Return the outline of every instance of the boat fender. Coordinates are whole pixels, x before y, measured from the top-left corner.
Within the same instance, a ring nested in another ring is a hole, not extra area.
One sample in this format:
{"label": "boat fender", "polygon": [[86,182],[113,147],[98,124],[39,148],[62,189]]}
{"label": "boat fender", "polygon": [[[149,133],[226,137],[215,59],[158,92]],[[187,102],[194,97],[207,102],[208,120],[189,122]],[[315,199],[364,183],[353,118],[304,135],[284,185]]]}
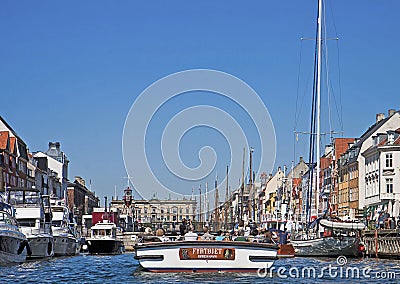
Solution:
{"label": "boat fender", "polygon": [[17,251],[18,255],[20,255],[23,251],[26,246],[28,256],[31,256],[32,254],[32,252],[30,248],[29,243],[27,240],[25,240],[21,242],[19,247]]}
{"label": "boat fender", "polygon": [[48,252],[47,250],[49,256],[50,255],[52,254],[52,245],[51,241],[49,241],[48,246]]}

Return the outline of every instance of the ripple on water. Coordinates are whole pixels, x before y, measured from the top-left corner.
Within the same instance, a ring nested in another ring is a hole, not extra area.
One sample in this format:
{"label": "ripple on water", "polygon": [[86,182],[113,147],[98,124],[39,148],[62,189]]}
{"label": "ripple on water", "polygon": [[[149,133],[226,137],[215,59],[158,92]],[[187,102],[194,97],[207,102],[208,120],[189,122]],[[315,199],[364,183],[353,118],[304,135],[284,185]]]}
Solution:
{"label": "ripple on water", "polygon": [[[324,277],[315,279],[306,277],[294,278],[280,278],[277,274],[276,269],[280,268],[288,271],[296,266],[299,270],[306,267],[314,267],[318,272],[324,267],[338,267],[335,258],[323,258],[319,259],[305,258],[279,259],[274,263],[275,272],[265,277],[260,277],[256,274],[242,273],[174,273],[156,274],[143,271],[131,254],[127,253],[122,255],[109,256],[80,255],[73,257],[67,257],[38,261],[31,261],[15,266],[0,267],[0,276],[3,283],[9,282],[16,283],[127,283],[230,283],[234,284],[241,283],[297,283],[333,283],[337,284],[353,282],[364,283],[370,283],[374,282],[387,283],[393,282],[395,280],[383,280],[360,278],[362,279],[352,279]],[[359,269],[369,268],[373,271],[399,271],[400,261],[394,260],[378,260],[371,258],[369,259],[349,259],[346,267],[355,267]],[[398,280],[400,278],[400,274],[396,274]]]}

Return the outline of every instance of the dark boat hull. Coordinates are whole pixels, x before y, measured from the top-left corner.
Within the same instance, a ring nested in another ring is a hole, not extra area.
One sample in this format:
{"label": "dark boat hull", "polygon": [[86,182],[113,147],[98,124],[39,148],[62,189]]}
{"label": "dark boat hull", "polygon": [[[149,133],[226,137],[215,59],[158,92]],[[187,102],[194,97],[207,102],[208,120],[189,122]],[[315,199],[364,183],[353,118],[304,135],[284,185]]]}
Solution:
{"label": "dark boat hull", "polygon": [[295,240],[291,242],[295,250],[295,256],[310,257],[337,257],[342,255],[352,257],[357,256],[358,252],[358,246],[359,240],[355,237],[344,236],[342,237],[327,237],[315,239],[305,240]]}
{"label": "dark boat hull", "polygon": [[28,244],[27,240],[17,236],[15,236],[11,235],[4,235],[0,236],[0,264],[22,263],[25,262],[27,256]]}
{"label": "dark boat hull", "polygon": [[123,244],[121,240],[105,240],[91,239],[86,240],[86,244],[88,248],[88,252],[91,254],[121,254],[123,251]]}

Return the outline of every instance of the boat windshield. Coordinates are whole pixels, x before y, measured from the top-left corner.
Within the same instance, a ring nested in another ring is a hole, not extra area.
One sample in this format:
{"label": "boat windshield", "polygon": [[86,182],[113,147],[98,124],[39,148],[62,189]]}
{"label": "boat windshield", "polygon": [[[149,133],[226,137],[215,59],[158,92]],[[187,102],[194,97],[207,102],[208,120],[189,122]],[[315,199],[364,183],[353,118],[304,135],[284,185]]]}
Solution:
{"label": "boat windshield", "polygon": [[12,225],[16,226],[17,224],[15,220],[16,219],[14,219],[8,214],[4,212],[0,212],[0,223],[5,224]]}
{"label": "boat windshield", "polygon": [[9,192],[9,203],[16,206],[21,205],[36,206],[40,205],[40,198],[38,192],[30,191],[13,191]]}
{"label": "boat windshield", "polygon": [[114,237],[115,235],[111,229],[94,229],[92,230],[93,234],[94,237],[99,236],[112,236]]}

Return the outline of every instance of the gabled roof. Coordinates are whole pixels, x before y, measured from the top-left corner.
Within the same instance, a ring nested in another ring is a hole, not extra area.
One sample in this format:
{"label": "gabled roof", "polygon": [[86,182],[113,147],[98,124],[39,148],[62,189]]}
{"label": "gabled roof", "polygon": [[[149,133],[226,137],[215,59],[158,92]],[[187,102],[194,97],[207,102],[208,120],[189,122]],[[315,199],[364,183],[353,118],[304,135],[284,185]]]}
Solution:
{"label": "gabled roof", "polygon": [[358,144],[361,146],[363,142],[367,139],[378,129],[384,124],[393,116],[397,113],[398,114],[400,114],[400,109],[398,112],[397,110],[394,114],[387,117],[374,124],[367,129],[361,136],[360,139],[354,144]]}
{"label": "gabled roof", "polygon": [[7,131],[0,131],[0,150],[7,150],[5,149],[9,150],[9,132]]}
{"label": "gabled roof", "polygon": [[14,136],[22,143],[26,145],[26,143],[21,139],[10,125],[6,122],[4,118],[0,115],[0,120],[13,135]]}
{"label": "gabled roof", "polygon": [[14,137],[10,137],[10,153],[16,153],[16,139],[18,138]]}

